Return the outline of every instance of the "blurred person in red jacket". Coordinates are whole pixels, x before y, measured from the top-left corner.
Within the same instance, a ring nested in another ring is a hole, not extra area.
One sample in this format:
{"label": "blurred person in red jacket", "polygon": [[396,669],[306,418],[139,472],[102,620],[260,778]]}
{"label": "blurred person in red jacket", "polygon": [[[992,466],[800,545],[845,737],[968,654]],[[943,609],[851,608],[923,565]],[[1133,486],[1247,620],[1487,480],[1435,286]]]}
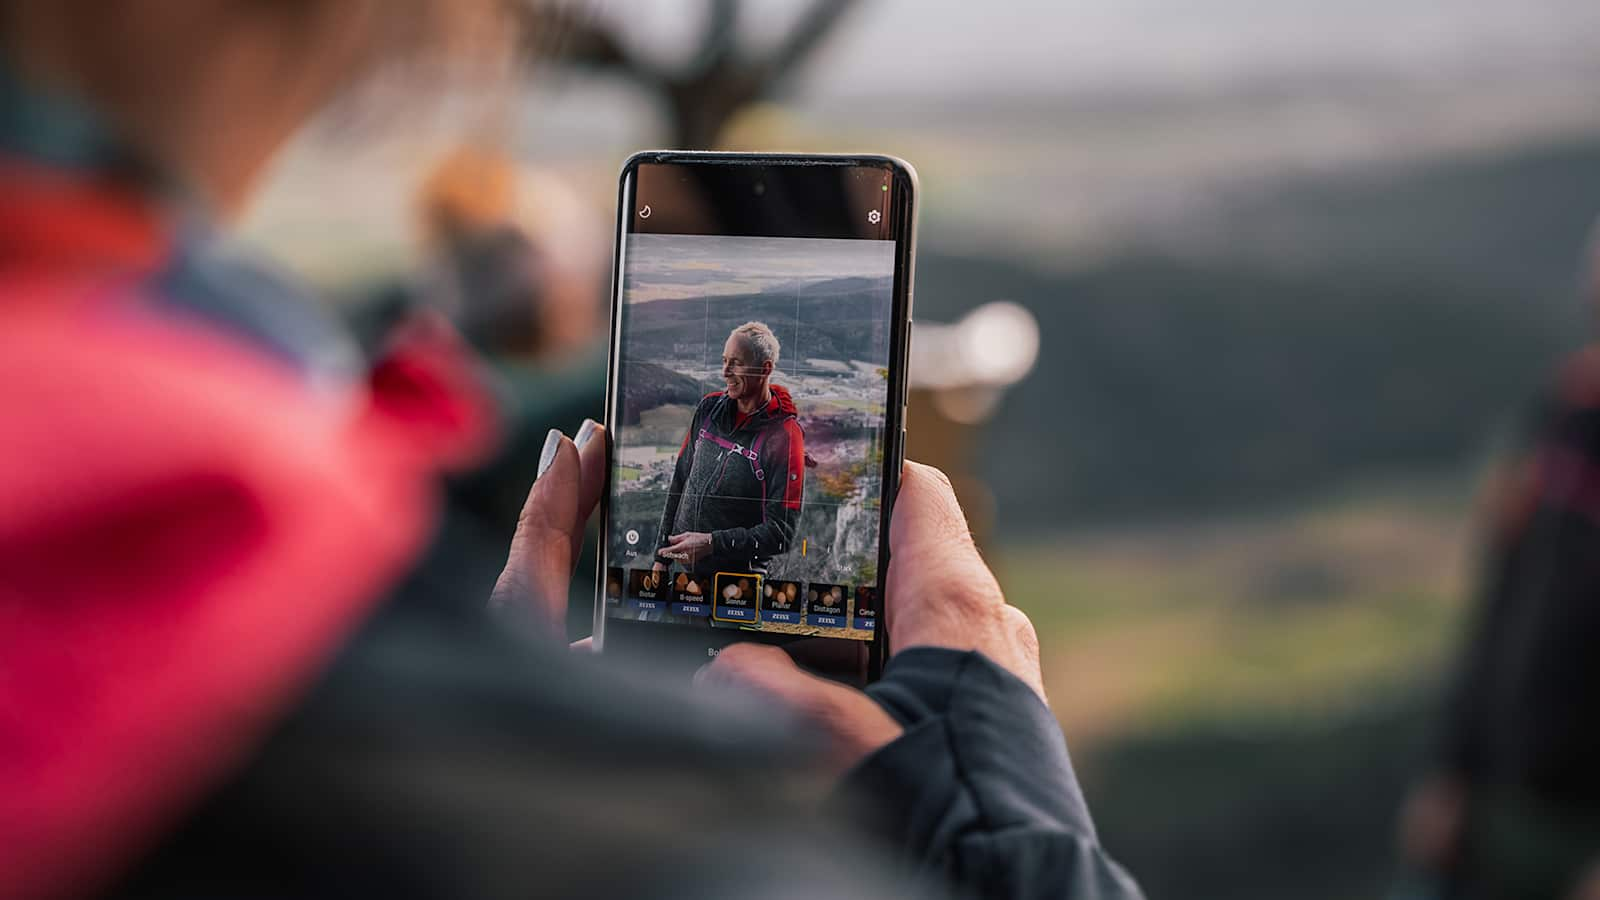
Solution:
{"label": "blurred person in red jacket", "polygon": [[[1590,900],[1600,896],[1600,692],[1600,398],[1600,345],[1592,344],[1563,362],[1535,404],[1518,451],[1493,474],[1485,493],[1483,535],[1486,545],[1480,602],[1450,690],[1429,773],[1413,788],[1400,823],[1402,859],[1429,878],[1426,896],[1454,900]],[[1591,308],[1600,312],[1600,227],[1590,244],[1585,286]]]}
{"label": "blurred person in red jacket", "polygon": [[[460,346],[436,320],[414,319],[369,357],[291,281],[220,243],[216,225],[240,211],[274,151],[304,122],[382,64],[505,33],[498,3],[478,0],[0,0],[0,646],[0,897],[410,896],[893,897],[963,891],[991,896],[1138,897],[1138,890],[1099,845],[1057,725],[1044,701],[1035,636],[979,558],[946,479],[910,463],[892,521],[887,627],[896,654],[868,694],[809,675],[772,647],[728,647],[688,691],[568,653],[560,633],[573,561],[604,481],[606,435],[591,421],[572,440],[550,431],[499,582],[479,584],[469,558],[484,548],[440,500],[440,474],[473,466],[495,442],[495,411]],[[531,636],[488,613],[492,602],[534,623]],[[784,843],[751,844],[751,836],[782,832]]]}

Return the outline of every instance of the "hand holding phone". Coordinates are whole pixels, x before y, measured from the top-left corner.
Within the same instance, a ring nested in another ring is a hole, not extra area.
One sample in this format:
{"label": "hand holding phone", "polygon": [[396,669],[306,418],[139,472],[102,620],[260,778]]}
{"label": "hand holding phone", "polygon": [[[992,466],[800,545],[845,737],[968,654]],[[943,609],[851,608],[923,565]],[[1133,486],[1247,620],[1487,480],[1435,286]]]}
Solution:
{"label": "hand holding phone", "polygon": [[[919,646],[979,651],[1016,676],[1044,699],[1037,635],[1024,613],[1006,603],[993,574],[980,557],[948,480],[936,469],[907,461],[890,533],[891,563],[885,607],[890,642],[896,654]],[[903,733],[900,726],[863,692],[803,672],[783,649],[749,643],[727,646],[696,678],[701,683],[718,683],[755,692],[799,717],[833,745],[825,761],[841,773]]]}
{"label": "hand holding phone", "polygon": [[[979,556],[948,480],[937,470],[909,461],[904,468],[899,502],[890,528],[891,568],[885,612],[896,653],[915,647],[938,647],[982,652],[1044,697],[1036,634],[1025,614],[1006,604],[995,578]],[[581,447],[552,431],[556,447],[550,465],[531,489],[494,602],[525,607],[554,634],[560,634],[575,547],[597,502],[605,452],[605,431],[590,422],[580,429]],[[864,693],[801,670],[785,649],[756,643],[736,643],[726,647],[696,675],[700,683],[722,683],[753,691],[806,721],[834,747],[824,761],[841,772],[901,734],[901,727]],[[682,576],[686,595],[698,592],[693,580]],[[621,584],[606,585],[607,594],[621,596]],[[668,567],[658,563],[652,572],[664,574]]]}

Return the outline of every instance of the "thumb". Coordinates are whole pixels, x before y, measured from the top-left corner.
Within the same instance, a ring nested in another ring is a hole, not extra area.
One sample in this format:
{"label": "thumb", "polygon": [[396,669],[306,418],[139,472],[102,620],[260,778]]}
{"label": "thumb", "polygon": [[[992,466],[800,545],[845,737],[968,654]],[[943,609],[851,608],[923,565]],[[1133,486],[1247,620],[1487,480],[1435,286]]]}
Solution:
{"label": "thumb", "polygon": [[[890,530],[891,554],[888,577],[890,596],[886,601],[886,623],[894,640],[902,641],[895,633],[896,622],[906,610],[908,598],[947,596],[952,589],[999,607],[1003,602],[1000,588],[982,559],[948,477],[938,469],[908,460],[904,465],[900,487],[894,505]],[[936,616],[951,612],[948,604],[920,604]]]}
{"label": "thumb", "polygon": [[937,468],[906,460],[903,467],[901,482],[895,499],[890,531],[892,557],[933,553],[946,557],[954,550],[976,552],[967,520],[947,476]]}
{"label": "thumb", "polygon": [[746,690],[797,715],[809,728],[829,742],[833,751],[823,768],[841,773],[900,735],[904,729],[874,701],[862,692],[803,671],[783,649],[774,646],[745,643],[728,646],[696,674],[696,685],[723,684]]}
{"label": "thumb", "polygon": [[491,595],[491,606],[500,610],[531,615],[539,625],[555,629],[558,634],[564,626],[568,589],[576,550],[573,536],[583,527],[579,519],[581,468],[578,448],[557,429],[550,430],[541,456],[542,466],[520,514],[506,565]]}

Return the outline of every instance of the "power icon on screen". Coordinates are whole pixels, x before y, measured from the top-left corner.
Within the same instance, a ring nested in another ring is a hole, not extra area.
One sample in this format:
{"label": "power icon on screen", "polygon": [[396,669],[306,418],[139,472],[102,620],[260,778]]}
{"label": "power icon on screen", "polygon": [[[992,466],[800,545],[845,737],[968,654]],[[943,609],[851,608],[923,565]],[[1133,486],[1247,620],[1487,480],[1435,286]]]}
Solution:
{"label": "power icon on screen", "polygon": [[638,212],[639,217],[647,219],[651,216],[652,211],[650,206],[646,203]]}

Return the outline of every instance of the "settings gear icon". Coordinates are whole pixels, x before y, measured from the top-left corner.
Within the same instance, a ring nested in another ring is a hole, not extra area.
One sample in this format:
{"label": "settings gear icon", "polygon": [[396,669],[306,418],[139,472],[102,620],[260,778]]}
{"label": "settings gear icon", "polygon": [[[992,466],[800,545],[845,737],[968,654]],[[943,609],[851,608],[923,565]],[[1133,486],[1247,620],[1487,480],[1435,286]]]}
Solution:
{"label": "settings gear icon", "polygon": [[868,222],[875,225],[880,222],[882,217],[879,210],[874,209],[868,212],[867,217]]}

